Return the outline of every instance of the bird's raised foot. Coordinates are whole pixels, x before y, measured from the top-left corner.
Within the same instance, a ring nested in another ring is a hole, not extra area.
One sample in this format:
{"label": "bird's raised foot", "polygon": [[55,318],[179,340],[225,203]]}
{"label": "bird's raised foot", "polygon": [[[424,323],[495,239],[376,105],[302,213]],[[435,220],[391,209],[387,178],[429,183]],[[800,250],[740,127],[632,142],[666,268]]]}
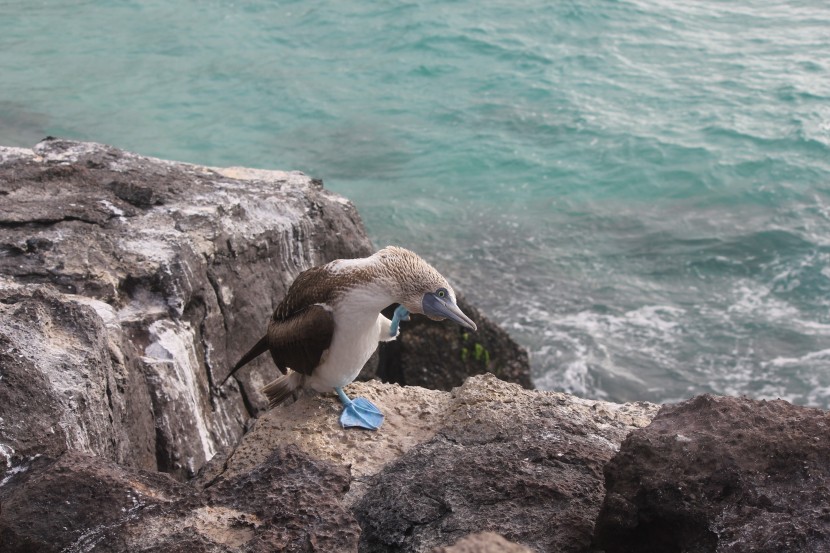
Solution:
{"label": "bird's raised foot", "polygon": [[407,321],[411,318],[409,316],[410,312],[402,305],[399,305],[394,312],[392,321],[390,329],[390,336],[396,336],[398,332],[399,325],[401,321]]}
{"label": "bird's raised foot", "polygon": [[340,420],[341,426],[345,428],[356,427],[372,430],[377,430],[382,424],[384,420],[384,416],[376,406],[368,400],[359,396],[345,406],[341,415]]}

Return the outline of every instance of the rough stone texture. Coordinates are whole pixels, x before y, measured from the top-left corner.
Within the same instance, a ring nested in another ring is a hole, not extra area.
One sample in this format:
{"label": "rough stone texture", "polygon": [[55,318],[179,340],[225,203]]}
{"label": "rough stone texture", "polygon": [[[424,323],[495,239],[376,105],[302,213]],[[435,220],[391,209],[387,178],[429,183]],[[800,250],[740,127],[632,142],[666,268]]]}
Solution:
{"label": "rough stone texture", "polygon": [[[259,389],[278,373],[267,355],[240,370],[221,390],[216,387],[236,361],[257,340],[273,310],[299,271],[332,259],[365,256],[373,250],[354,206],[303,174],[235,168],[216,169],[143,157],[103,145],[48,139],[29,149],[0,147],[0,360],[0,476],[39,453],[54,457],[66,449],[94,453],[126,465],[168,472],[184,479],[193,475],[210,457],[238,441],[250,419],[267,405]],[[441,347],[412,347],[395,358],[401,366],[433,368],[464,353],[456,327],[437,324],[427,332]],[[519,349],[504,333],[489,325],[481,335],[507,352]],[[448,362],[446,370],[462,371],[445,382],[460,382],[470,368]],[[479,364],[485,351],[471,343],[467,356]],[[374,375],[376,356],[364,372]],[[428,363],[418,364],[413,358],[429,355]],[[502,370],[507,377],[520,379],[509,369]],[[525,380],[530,381],[524,357]]]}
{"label": "rough stone texture", "polygon": [[388,416],[379,432],[341,429],[337,423],[341,407],[334,396],[309,395],[265,413],[229,457],[202,478],[207,482],[221,474],[228,477],[247,471],[261,461],[276,444],[293,443],[309,456],[351,467],[354,481],[343,502],[352,507],[362,527],[361,551],[428,551],[435,546],[446,546],[471,533],[487,530],[498,533],[511,541],[542,551],[585,551],[603,495],[602,465],[609,460],[628,431],[647,424],[657,407],[649,404],[621,405],[583,400],[560,393],[528,391],[488,374],[474,377],[451,393],[372,382],[354,383],[346,389],[350,395],[368,397]]}
{"label": "rough stone texture", "polygon": [[525,391],[516,385],[505,383],[488,374],[471,378],[455,392],[437,434],[388,465],[367,483],[367,491],[355,504],[354,511],[361,525],[361,552],[388,551],[414,552],[448,544],[472,532],[493,531],[509,540],[540,551],[585,551],[592,537],[594,521],[604,495],[602,469],[631,429],[647,425],[657,407],[649,404],[616,404],[578,399],[561,393]]}
{"label": "rough stone texture", "polygon": [[54,460],[42,454],[11,469],[0,484],[0,547],[4,551],[86,551],[333,551],[450,551],[585,551],[602,495],[601,469],[629,430],[646,425],[657,408],[649,404],[615,404],[583,400],[562,393],[527,391],[488,374],[471,378],[452,393],[371,381],[349,385],[349,393],[371,398],[388,416],[380,432],[341,429],[337,421],[341,407],[334,396],[311,394],[263,414],[238,446],[219,453],[186,485],[166,475],[125,468],[92,455],[67,451]]}
{"label": "rough stone texture", "polygon": [[[510,339],[508,335],[476,308],[459,295],[458,304],[465,313],[477,323],[478,330],[473,332],[448,322],[434,322],[423,316],[413,315],[410,321],[401,322],[401,335],[397,341],[381,344],[378,370],[378,376],[383,380],[409,386],[417,386],[448,391],[462,384],[467,377],[489,372],[506,381],[517,383],[528,389],[533,388],[527,351]],[[393,310],[385,314],[391,318]]]}
{"label": "rough stone texture", "polygon": [[0,452],[4,457],[0,473],[17,462],[39,454],[54,458],[67,449],[94,453],[128,466],[155,466],[154,421],[148,393],[140,372],[129,369],[119,348],[122,338],[119,326],[107,327],[107,322],[114,319],[111,306],[95,299],[58,293],[50,287],[12,284],[0,276]]}
{"label": "rough stone texture", "polygon": [[102,551],[229,552],[268,552],[355,551],[360,530],[352,515],[341,506],[340,499],[349,484],[349,470],[310,458],[293,447],[279,447],[254,469],[234,478],[219,478],[204,490],[177,482],[165,475],[140,471],[129,471],[95,457],[69,452],[54,462],[39,457],[0,489],[0,542],[7,553],[28,551],[77,553]]}
{"label": "rough stone texture", "polygon": [[0,338],[3,361],[0,370],[0,451],[6,462],[0,464],[0,475],[38,453],[56,455],[62,448],[90,452],[121,463],[190,477],[214,453],[239,440],[250,414],[265,405],[258,389],[277,373],[265,357],[240,373],[244,395],[234,379],[216,394],[211,389],[262,332],[274,307],[299,271],[335,258],[367,255],[372,249],[355,209],[348,201],[323,189],[321,183],[298,173],[209,168],[142,157],[102,145],[47,139],[31,149],[0,148],[0,305]]}
{"label": "rough stone texture", "polygon": [[372,475],[416,445],[430,439],[442,425],[452,399],[449,393],[370,381],[353,383],[344,390],[352,397],[365,397],[377,405],[386,416],[380,431],[372,432],[354,429],[344,429],[338,424],[342,406],[335,395],[309,394],[288,405],[284,404],[260,416],[251,430],[222,465],[213,467],[213,473],[201,476],[207,480],[224,471],[230,475],[243,473],[261,462],[273,448],[281,444],[294,444],[310,456],[350,467],[354,480],[345,502],[350,504],[365,491],[366,481]]}
{"label": "rough stone texture", "polygon": [[451,546],[434,548],[431,553],[533,553],[532,550],[520,545],[509,542],[499,535],[491,532],[482,532],[465,537],[460,540]]}
{"label": "rough stone texture", "polygon": [[[475,377],[455,394],[374,382],[352,384],[350,393],[372,398],[388,416],[382,432],[344,431],[337,423],[340,406],[335,397],[313,394],[265,414],[259,388],[277,373],[265,355],[220,388],[216,384],[261,334],[271,312],[299,271],[335,258],[363,256],[373,250],[353,205],[300,173],[209,168],[142,157],[102,145],[47,139],[31,149],[0,148],[0,549],[4,551],[357,551],[360,528],[351,510],[376,486],[389,485],[380,475],[390,463],[413,463],[432,450],[434,465],[447,468],[449,448],[458,448],[457,463],[492,447],[505,472],[470,473],[452,493],[478,502],[474,488],[484,489],[495,476],[510,483],[526,449],[504,446],[502,433],[516,424],[491,413],[534,419],[539,405],[562,404],[557,416],[589,420],[598,425],[599,456],[585,465],[602,464],[624,432],[648,419],[649,407],[608,406],[540,392],[538,396],[490,377]],[[461,305],[483,328],[476,334],[463,334],[455,325],[414,321],[404,327],[405,342],[383,367],[388,373],[394,361],[401,380],[448,387],[479,371],[490,371],[530,387],[526,353],[464,301]],[[412,551],[447,545],[480,529],[502,530],[471,515],[449,527],[424,524],[409,542]],[[398,525],[407,507],[389,498],[390,513],[360,511],[365,529],[384,525],[383,515]],[[481,405],[490,430],[466,430],[472,402]],[[262,415],[240,447],[235,447],[256,414]],[[394,526],[389,533],[396,540],[402,528]],[[376,532],[365,543],[382,543]],[[472,504],[458,508],[460,513],[472,513]],[[550,440],[544,433],[527,444]],[[449,477],[436,468],[436,482]],[[140,470],[165,471],[173,478]],[[572,455],[592,454],[586,446]],[[188,485],[177,482],[197,474]]]}
{"label": "rough stone texture", "polygon": [[607,493],[596,527],[595,545],[608,553],[674,552],[830,552],[830,412],[795,406],[782,400],[764,401],[704,395],[676,405],[664,406],[649,427],[632,432],[623,444],[620,452],[605,469]]}

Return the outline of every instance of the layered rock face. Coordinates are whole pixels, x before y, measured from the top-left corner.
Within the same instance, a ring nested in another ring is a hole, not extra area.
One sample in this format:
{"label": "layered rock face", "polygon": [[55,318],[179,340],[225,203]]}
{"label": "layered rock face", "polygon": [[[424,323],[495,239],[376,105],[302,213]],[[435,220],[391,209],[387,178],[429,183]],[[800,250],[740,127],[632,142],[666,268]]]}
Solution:
{"label": "layered rock face", "polygon": [[250,415],[265,405],[258,388],[277,373],[268,363],[259,363],[240,373],[241,391],[233,379],[220,390],[214,389],[235,362],[262,333],[267,318],[298,272],[334,258],[364,256],[372,250],[354,206],[302,174],[238,169],[212,169],[145,158],[97,144],[45,140],[32,150],[0,148],[0,336],[4,369],[0,386],[0,439],[8,469],[39,453],[55,455],[64,449],[96,454],[124,465],[191,476],[220,449],[239,441]]}
{"label": "layered rock face", "polygon": [[830,412],[794,406],[786,401],[765,401],[704,395],[677,405],[664,406],[649,427],[633,432],[624,442],[620,452],[606,468],[607,493],[597,525],[596,545],[608,553],[711,552],[759,553],[790,552],[830,552]]}

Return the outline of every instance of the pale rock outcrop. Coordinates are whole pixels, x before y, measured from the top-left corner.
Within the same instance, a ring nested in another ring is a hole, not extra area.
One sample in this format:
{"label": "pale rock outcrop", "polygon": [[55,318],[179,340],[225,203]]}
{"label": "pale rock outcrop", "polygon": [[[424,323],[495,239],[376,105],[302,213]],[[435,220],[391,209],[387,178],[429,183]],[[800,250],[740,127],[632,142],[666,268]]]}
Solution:
{"label": "pale rock outcrop", "polygon": [[10,470],[38,453],[52,455],[62,448],[95,454],[125,465],[169,472],[182,478],[191,476],[218,451],[238,442],[250,417],[266,404],[258,389],[277,372],[266,358],[246,369],[235,379],[216,389],[234,362],[260,335],[274,307],[299,271],[335,258],[367,255],[372,249],[354,205],[301,173],[210,168],[147,158],[102,145],[47,139],[31,149],[0,148],[0,342],[4,361],[0,381],[0,449],[4,458],[0,470]]}
{"label": "pale rock outcrop", "polygon": [[439,546],[447,546],[466,535],[484,530],[497,533],[509,540],[538,551],[584,551],[590,543],[594,521],[604,495],[602,470],[629,431],[647,425],[658,407],[647,403],[621,405],[580,399],[566,394],[526,390],[488,374],[472,377],[451,393],[374,382],[354,383],[346,389],[350,395],[368,397],[387,417],[379,433],[341,429],[337,421],[341,406],[334,395],[309,395],[263,414],[237,448],[201,476],[203,483],[240,475],[264,461],[270,451],[282,444],[292,444],[311,457],[350,467],[353,481],[343,503],[352,509],[362,528],[360,551],[426,551]]}
{"label": "pale rock outcrop", "polygon": [[[39,454],[54,456],[64,449],[95,454],[127,466],[168,472],[182,479],[193,476],[209,458],[237,443],[253,416],[267,405],[259,389],[278,373],[267,354],[245,367],[220,388],[233,363],[260,337],[273,310],[300,271],[333,259],[365,256],[373,250],[354,205],[301,173],[232,168],[218,169],[143,157],[99,144],[47,139],[30,149],[0,147],[0,340],[0,400],[0,476]],[[487,352],[487,363],[473,355],[461,361],[457,335],[444,324],[428,329],[433,348],[415,348],[392,359],[397,364],[458,373],[435,383],[447,387],[469,374],[511,368],[502,375],[530,385],[527,355],[501,330],[481,316],[481,334],[471,346]],[[442,368],[442,355],[460,357]],[[363,373],[375,374],[376,356]],[[419,363],[416,357],[428,355],[428,363]],[[413,320],[412,337],[420,335]]]}

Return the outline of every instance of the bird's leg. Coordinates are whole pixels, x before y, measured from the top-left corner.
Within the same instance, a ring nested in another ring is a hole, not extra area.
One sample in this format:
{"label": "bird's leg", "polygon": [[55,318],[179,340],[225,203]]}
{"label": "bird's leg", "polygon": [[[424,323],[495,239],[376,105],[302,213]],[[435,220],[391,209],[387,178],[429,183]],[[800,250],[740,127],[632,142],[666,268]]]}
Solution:
{"label": "bird's leg", "polygon": [[411,318],[409,316],[410,312],[402,305],[399,305],[396,309],[394,313],[390,329],[390,336],[396,336],[398,332],[399,323],[402,321],[407,321]]}
{"label": "bird's leg", "polygon": [[336,387],[335,390],[344,407],[340,420],[341,426],[345,428],[352,427],[358,427],[373,430],[377,430],[383,422],[384,416],[377,407],[365,398],[359,397],[352,400],[346,395],[342,388]]}

